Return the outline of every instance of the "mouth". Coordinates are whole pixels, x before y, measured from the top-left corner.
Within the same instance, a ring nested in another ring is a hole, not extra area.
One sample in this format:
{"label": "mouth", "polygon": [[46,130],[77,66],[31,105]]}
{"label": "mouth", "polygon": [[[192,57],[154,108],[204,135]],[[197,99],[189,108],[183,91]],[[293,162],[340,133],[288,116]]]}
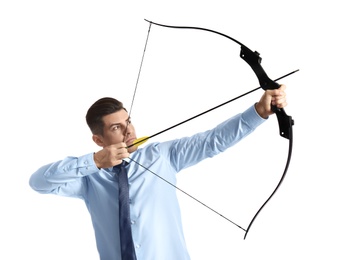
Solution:
{"label": "mouth", "polygon": [[125,141],[127,142],[125,142],[127,146],[129,146],[133,144],[136,139],[137,138],[133,137],[127,140]]}

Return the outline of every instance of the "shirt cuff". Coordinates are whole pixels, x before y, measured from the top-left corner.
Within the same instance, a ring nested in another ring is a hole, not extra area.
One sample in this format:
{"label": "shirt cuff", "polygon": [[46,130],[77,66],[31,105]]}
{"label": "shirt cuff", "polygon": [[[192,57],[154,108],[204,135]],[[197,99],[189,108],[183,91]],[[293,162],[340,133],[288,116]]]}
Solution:
{"label": "shirt cuff", "polygon": [[79,157],[78,158],[77,166],[82,174],[85,175],[89,175],[99,171],[100,170],[96,165],[94,161],[94,153],[90,153]]}
{"label": "shirt cuff", "polygon": [[242,119],[251,129],[255,129],[256,128],[267,120],[267,119],[262,118],[257,112],[254,104],[242,113]]}

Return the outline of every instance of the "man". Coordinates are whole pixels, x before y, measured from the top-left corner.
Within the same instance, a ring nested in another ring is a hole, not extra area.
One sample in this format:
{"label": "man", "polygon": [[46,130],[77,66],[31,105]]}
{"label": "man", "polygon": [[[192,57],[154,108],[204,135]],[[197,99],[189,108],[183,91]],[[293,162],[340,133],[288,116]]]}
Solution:
{"label": "man", "polygon": [[176,173],[205,159],[214,156],[232,146],[256,129],[261,124],[272,114],[271,104],[283,109],[287,104],[284,84],[278,89],[265,91],[260,100],[245,111],[223,122],[214,128],[192,136],[160,143],[156,142],[140,148],[133,144],[137,137],[129,116],[122,103],[112,98],[102,98],[95,102],[89,109],[86,115],[86,121],[92,133],[93,140],[102,150],[77,157],[67,157],[62,160],[44,166],[37,170],[30,178],[30,186],[38,192],[79,198],[83,199],[91,215],[100,259],[105,260],[129,260],[121,258],[121,244],[119,220],[119,178],[121,169],[113,166],[120,165],[125,159],[129,162],[126,168],[128,173],[130,217],[133,243],[137,260],[186,260],[190,259],[185,243],[182,227],[180,211],[175,189],[163,180],[176,184]]}

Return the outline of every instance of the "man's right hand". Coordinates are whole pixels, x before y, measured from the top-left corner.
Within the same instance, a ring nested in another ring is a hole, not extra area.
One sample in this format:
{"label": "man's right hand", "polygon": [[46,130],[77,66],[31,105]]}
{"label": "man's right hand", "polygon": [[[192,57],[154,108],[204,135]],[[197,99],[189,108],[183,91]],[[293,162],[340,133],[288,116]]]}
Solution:
{"label": "man's right hand", "polygon": [[102,168],[109,168],[119,164],[122,163],[122,160],[129,157],[129,154],[127,150],[127,145],[123,142],[120,143],[104,147],[103,149],[95,153],[94,154],[94,161],[96,165],[99,169]]}

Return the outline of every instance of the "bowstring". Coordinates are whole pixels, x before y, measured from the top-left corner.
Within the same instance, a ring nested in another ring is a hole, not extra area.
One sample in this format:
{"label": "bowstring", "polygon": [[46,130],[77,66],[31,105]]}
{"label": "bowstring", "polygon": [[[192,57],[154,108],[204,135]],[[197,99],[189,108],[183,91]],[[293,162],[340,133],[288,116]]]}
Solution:
{"label": "bowstring", "polygon": [[[207,205],[193,196],[178,187],[174,184],[162,177],[143,165],[133,159],[129,157],[127,158],[130,160],[151,173],[165,182],[176,189],[189,197],[202,205],[212,211],[218,215],[236,226],[246,232],[246,229],[245,229],[220,213]],[[149,27],[147,35],[143,52],[140,65],[134,90],[131,104],[129,114],[129,118],[130,118],[135,99],[136,94],[141,73],[145,55],[149,38],[152,23],[149,23]],[[126,138],[126,134],[128,126],[128,123],[125,129],[125,137],[123,138]]]}
{"label": "bowstring", "polygon": [[133,106],[136,94],[138,87],[138,85],[142,69],[143,64],[146,51],[149,38],[151,27],[152,24],[150,22],[148,31],[144,48],[143,53],[141,60],[140,67],[139,69],[137,78],[134,91],[130,108],[129,115],[130,117]]}
{"label": "bowstring", "polygon": [[147,171],[151,172],[151,173],[165,182],[176,189],[189,197],[202,205],[215,213],[226,220],[233,224],[241,229],[246,232],[247,230],[242,227],[228,218],[223,215],[209,206],[204,203],[200,200],[199,200],[195,197],[191,195],[174,184],[169,181],[158,174],[157,174],[147,167],[132,159],[133,158],[127,158],[129,159],[143,168]]}
{"label": "bowstring", "polygon": [[[140,66],[138,72],[137,79],[135,85],[134,92],[133,90],[133,95],[128,115],[129,120],[131,118],[131,114],[133,107],[137,90],[138,89],[138,85],[142,69],[143,64],[146,51],[149,38],[151,27],[152,24],[150,22],[149,26],[146,39],[144,48],[141,60]],[[129,123],[128,121],[127,123],[124,134],[124,140],[122,141],[125,141],[127,136],[127,131]]]}

